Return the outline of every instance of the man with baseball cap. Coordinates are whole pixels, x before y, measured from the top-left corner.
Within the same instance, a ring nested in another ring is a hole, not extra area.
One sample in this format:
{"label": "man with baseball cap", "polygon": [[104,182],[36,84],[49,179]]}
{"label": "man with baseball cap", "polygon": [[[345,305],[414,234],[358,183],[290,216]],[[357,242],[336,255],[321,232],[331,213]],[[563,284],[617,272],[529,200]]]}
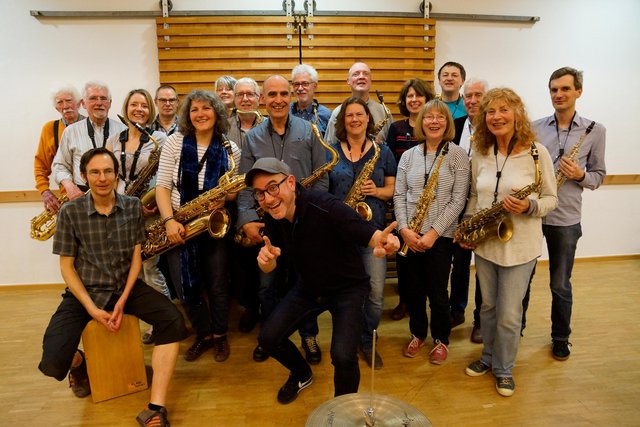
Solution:
{"label": "man with baseball cap", "polygon": [[357,355],[363,321],[362,307],[370,291],[369,278],[365,271],[359,248],[367,245],[374,248],[374,255],[381,257],[394,253],[400,248],[398,238],[389,232],[397,225],[392,224],[383,231],[378,230],[340,200],[325,192],[306,190],[299,185],[287,164],[275,158],[260,158],[245,175],[246,185],[253,188],[253,197],[266,212],[264,244],[257,257],[259,267],[264,272],[273,271],[279,262],[289,264],[291,288],[266,321],[258,338],[260,346],[290,371],[289,377],[278,393],[278,401],[284,405],[296,399],[298,393],[312,383],[312,370],[295,345],[288,337],[307,319],[329,310],[332,316],[333,328],[331,356],[335,371],[334,376],[335,396],[357,392],[360,378]]}

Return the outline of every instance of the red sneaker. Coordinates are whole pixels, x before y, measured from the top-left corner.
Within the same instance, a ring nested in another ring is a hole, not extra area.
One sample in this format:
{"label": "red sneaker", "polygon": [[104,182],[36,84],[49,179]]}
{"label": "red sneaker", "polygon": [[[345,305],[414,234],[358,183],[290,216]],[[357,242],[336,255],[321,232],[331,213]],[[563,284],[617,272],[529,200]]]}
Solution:
{"label": "red sneaker", "polygon": [[416,357],[421,347],[424,346],[424,340],[421,340],[413,335],[411,340],[407,345],[404,351],[404,355],[407,357],[412,358]]}
{"label": "red sneaker", "polygon": [[443,363],[446,359],[448,355],[448,350],[447,346],[438,340],[436,340],[435,345],[429,354],[430,363],[439,365]]}

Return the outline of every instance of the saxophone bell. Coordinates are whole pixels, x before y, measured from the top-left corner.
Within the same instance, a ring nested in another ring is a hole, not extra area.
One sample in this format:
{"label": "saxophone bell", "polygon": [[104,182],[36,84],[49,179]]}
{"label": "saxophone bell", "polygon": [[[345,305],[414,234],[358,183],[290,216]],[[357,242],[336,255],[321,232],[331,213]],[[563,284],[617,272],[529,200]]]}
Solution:
{"label": "saxophone bell", "polygon": [[371,221],[373,214],[371,209],[369,205],[364,202],[359,202],[355,205],[354,209],[363,219],[367,221]]}

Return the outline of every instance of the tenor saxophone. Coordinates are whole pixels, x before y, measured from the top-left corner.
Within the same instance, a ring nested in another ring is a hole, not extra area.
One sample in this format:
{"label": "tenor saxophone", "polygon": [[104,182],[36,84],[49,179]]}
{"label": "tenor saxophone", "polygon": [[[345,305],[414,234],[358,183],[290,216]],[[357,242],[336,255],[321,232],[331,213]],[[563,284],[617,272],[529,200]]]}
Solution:
{"label": "tenor saxophone", "polygon": [[376,95],[378,99],[383,107],[385,111],[385,117],[381,120],[374,124],[373,135],[375,138],[382,130],[391,118],[391,113],[385,104],[383,96],[377,89],[376,91]]}
{"label": "tenor saxophone", "polygon": [[[495,203],[490,207],[482,210],[473,215],[470,219],[462,221],[458,226],[454,235],[454,240],[472,246],[476,246],[488,239],[497,237],[503,244],[511,239],[513,234],[513,224],[504,207],[502,200]],[[542,177],[539,165],[537,146],[533,142],[530,149],[530,153],[533,158],[535,166],[535,178],[534,182],[510,195],[520,200],[524,199],[534,192],[539,192],[542,184]]]}
{"label": "tenor saxophone", "polygon": [[[432,202],[436,197],[436,193],[439,177],[439,171],[444,158],[448,152],[449,143],[447,142],[443,148],[434,166],[434,173],[430,176],[416,205],[416,209],[412,218],[408,225],[409,229],[417,233],[419,233],[426,218],[427,218],[430,206]],[[404,257],[406,256],[409,249],[408,244],[405,242],[398,254]],[[426,141],[425,143],[425,151],[426,149]]]}
{"label": "tenor saxophone", "polygon": [[[184,226],[185,232],[183,238],[184,242],[206,231],[214,238],[223,238],[228,231],[231,217],[225,208],[210,210],[211,204],[223,199],[227,194],[239,192],[246,187],[243,175],[232,176],[236,169],[230,143],[227,138],[223,135],[223,144],[229,155],[231,167],[224,175],[220,177],[218,185],[190,201],[184,204],[174,211],[173,218]],[[168,241],[163,219],[158,219],[145,229],[147,239],[142,246],[142,258],[147,259],[165,252],[179,245]]]}
{"label": "tenor saxophone", "polygon": [[160,150],[158,142],[147,129],[135,122],[130,122],[120,115],[117,115],[125,125],[132,124],[139,131],[147,135],[153,143],[154,147],[149,156],[147,165],[140,171],[136,179],[129,184],[125,191],[125,195],[139,198],[145,208],[150,209],[155,208],[155,188],[149,191],[149,184],[154,176],[156,175],[159,164],[160,156]]}
{"label": "tenor saxophone", "polygon": [[[567,157],[571,160],[575,160],[584,141],[588,135],[593,129],[596,123],[595,121],[592,121],[575,145],[572,148],[569,155]],[[559,169],[556,173],[556,181],[558,189],[566,182],[567,178]]]}
{"label": "tenor saxophone", "polygon": [[[307,189],[314,185],[317,181],[334,168],[337,164],[339,160],[338,152],[332,147],[324,141],[315,123],[310,123],[312,131],[322,146],[330,152],[331,156],[331,160],[315,170],[307,177],[301,180],[300,183],[303,188]],[[245,230],[239,229],[234,236],[234,241],[239,244],[245,247],[253,246],[253,244],[244,231]],[[260,218],[262,218],[265,212],[259,207],[255,210]]]}
{"label": "tenor saxophone", "polygon": [[371,220],[373,216],[370,206],[364,202],[365,196],[362,192],[362,188],[366,182],[370,179],[374,171],[376,163],[380,155],[380,149],[377,143],[373,142],[374,153],[371,159],[367,161],[357,177],[345,198],[344,202],[358,213],[361,217],[367,221]]}

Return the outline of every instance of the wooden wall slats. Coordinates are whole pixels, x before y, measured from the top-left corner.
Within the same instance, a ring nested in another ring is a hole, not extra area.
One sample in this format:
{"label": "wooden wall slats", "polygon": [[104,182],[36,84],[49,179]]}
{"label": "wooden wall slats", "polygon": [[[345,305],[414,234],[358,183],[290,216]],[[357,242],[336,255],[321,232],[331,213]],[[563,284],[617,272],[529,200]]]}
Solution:
{"label": "wooden wall slats", "polygon": [[212,88],[215,80],[221,75],[250,76],[261,84],[268,75],[281,74],[289,79],[292,68],[299,63],[299,44],[301,40],[303,62],[311,64],[318,70],[320,80],[316,98],[329,108],[333,108],[350,95],[350,89],[346,82],[348,69],[356,60],[368,63],[372,70],[373,88],[381,91],[389,108],[399,118],[396,100],[403,84],[408,78],[418,77],[433,83],[435,62],[436,34],[435,20],[426,20],[418,18],[338,17],[307,17],[307,25],[300,38],[293,17],[241,16],[198,17],[158,18],[156,22],[160,79],[161,83],[173,84],[181,96],[196,88]]}

